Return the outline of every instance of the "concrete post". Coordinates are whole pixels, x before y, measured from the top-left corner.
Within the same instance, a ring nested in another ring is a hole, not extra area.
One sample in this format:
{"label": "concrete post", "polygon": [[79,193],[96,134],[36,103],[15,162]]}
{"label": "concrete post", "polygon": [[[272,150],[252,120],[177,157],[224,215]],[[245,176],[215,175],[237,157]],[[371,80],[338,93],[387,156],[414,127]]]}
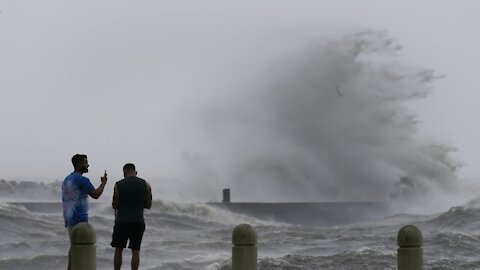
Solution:
{"label": "concrete post", "polygon": [[423,251],[422,247],[423,241],[423,237],[421,232],[416,226],[410,225],[406,225],[399,230],[397,237],[397,243],[399,247],[397,255],[397,270],[423,270]]}
{"label": "concrete post", "polygon": [[234,228],[232,235],[232,270],[257,270],[257,236],[255,230],[248,224],[240,224]]}
{"label": "concrete post", "polygon": [[71,266],[72,270],[96,270],[96,235],[93,226],[85,222],[83,222],[76,225],[72,228],[72,233],[71,237],[72,243],[70,253],[71,251]]}
{"label": "concrete post", "polygon": [[225,203],[230,203],[230,189],[223,189],[223,198],[222,202]]}

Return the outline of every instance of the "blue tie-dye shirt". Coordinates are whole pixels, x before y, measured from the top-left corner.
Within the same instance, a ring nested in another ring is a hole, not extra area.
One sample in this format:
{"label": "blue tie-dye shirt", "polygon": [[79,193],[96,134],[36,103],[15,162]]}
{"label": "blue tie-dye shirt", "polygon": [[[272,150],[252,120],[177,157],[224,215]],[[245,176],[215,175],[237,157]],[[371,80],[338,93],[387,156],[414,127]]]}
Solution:
{"label": "blue tie-dye shirt", "polygon": [[89,179],[83,176],[77,172],[73,172],[65,178],[62,187],[62,195],[63,211],[65,226],[73,226],[81,222],[88,222],[88,194],[95,190]]}

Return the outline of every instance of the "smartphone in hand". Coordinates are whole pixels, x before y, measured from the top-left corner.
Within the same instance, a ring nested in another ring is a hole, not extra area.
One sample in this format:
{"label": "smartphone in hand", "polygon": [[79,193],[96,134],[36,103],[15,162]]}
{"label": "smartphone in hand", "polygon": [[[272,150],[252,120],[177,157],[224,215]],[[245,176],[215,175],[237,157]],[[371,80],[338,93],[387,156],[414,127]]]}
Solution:
{"label": "smartphone in hand", "polygon": [[107,181],[107,173],[105,169],[104,174],[105,175],[101,177],[101,181],[102,183],[106,183]]}

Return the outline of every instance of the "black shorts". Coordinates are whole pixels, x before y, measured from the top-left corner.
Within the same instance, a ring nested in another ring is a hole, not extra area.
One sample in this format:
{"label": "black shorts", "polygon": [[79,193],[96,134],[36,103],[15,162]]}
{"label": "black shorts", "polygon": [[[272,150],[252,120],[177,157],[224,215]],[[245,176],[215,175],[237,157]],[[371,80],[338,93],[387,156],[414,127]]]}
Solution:
{"label": "black shorts", "polygon": [[145,229],[145,223],[141,222],[136,223],[123,223],[115,224],[112,236],[112,241],[110,245],[117,248],[125,248],[127,244],[127,241],[129,241],[129,248],[133,250],[140,250],[142,240]]}

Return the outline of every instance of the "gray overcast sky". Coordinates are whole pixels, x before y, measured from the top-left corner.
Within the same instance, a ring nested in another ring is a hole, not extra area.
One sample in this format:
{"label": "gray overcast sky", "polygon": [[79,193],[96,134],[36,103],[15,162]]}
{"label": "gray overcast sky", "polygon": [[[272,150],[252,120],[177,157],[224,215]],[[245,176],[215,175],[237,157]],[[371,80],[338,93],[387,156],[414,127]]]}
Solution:
{"label": "gray overcast sky", "polygon": [[[136,162],[140,175],[150,179],[170,179],[169,186],[188,182],[182,172],[189,165],[184,160],[201,160],[206,151],[217,142],[206,142],[202,113],[218,106],[243,106],[246,112],[252,104],[244,101],[255,99],[254,93],[240,90],[260,84],[272,66],[325,37],[339,37],[367,29],[385,31],[402,45],[399,58],[402,63],[432,70],[446,77],[432,83],[430,94],[422,99],[405,104],[411,112],[418,115],[418,135],[457,147],[455,158],[465,165],[459,172],[460,177],[478,178],[480,174],[480,156],[479,151],[480,125],[477,125],[480,77],[478,71],[480,40],[478,33],[480,1],[468,1],[256,1],[13,1],[1,0],[0,8],[0,178],[15,180],[34,180],[49,181],[63,178],[71,169],[70,158],[74,153],[87,153],[91,166],[88,176],[96,181],[105,168],[113,180],[121,178],[121,168],[125,162]],[[191,165],[213,177],[223,177],[221,173],[200,161]],[[226,151],[225,155],[236,155]]]}

